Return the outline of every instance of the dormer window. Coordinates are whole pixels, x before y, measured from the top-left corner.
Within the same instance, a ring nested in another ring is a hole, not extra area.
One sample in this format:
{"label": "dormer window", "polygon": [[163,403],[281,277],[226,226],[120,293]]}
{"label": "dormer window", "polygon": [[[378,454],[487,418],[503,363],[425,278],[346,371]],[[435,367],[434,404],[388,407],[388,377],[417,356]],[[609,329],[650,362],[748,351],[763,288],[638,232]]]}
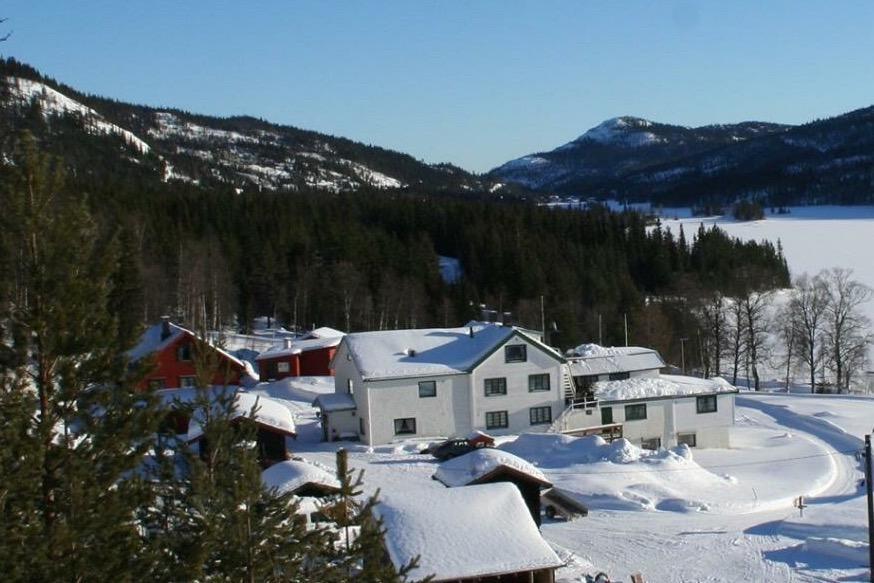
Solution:
{"label": "dormer window", "polygon": [[179,346],[176,351],[177,361],[182,362],[187,362],[192,360],[191,353],[191,345],[188,343],[184,343]]}
{"label": "dormer window", "polygon": [[523,344],[517,345],[509,345],[505,347],[505,363],[523,362],[527,362],[527,346]]}

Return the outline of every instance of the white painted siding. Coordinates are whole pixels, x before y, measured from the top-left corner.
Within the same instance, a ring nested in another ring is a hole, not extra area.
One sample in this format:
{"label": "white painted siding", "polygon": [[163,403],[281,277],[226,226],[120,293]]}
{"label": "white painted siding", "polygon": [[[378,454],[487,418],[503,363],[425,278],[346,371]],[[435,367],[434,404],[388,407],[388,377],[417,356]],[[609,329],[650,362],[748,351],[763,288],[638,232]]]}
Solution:
{"label": "white painted siding", "polygon": [[[561,391],[561,367],[558,361],[544,352],[534,344],[518,336],[514,336],[481,363],[471,374],[473,423],[475,427],[497,435],[536,431],[545,431],[551,424],[530,425],[529,409],[533,407],[550,406],[553,420],[564,410],[564,400]],[[506,378],[507,395],[485,397],[484,380],[490,378]],[[508,411],[508,423],[507,429],[487,429],[486,424],[486,412]],[[516,362],[506,363],[505,358],[505,345],[525,344],[527,357],[525,362]],[[550,391],[529,392],[529,375],[549,374]]]}
{"label": "white painted siding", "polygon": [[[636,444],[640,444],[642,440],[660,438],[662,447],[673,447],[677,445],[677,436],[681,433],[695,433],[698,447],[713,448],[730,446],[730,429],[734,422],[734,393],[717,394],[717,411],[712,413],[697,413],[697,396],[619,402],[602,404],[588,416],[583,409],[574,410],[572,414],[566,417],[562,430],[582,429],[602,424],[601,409],[610,407],[612,411],[613,422],[623,424],[623,437]],[[647,419],[626,421],[626,405],[645,404],[647,409]]]}
{"label": "white painted siding", "polygon": [[[397,440],[415,437],[440,437],[463,436],[470,432],[468,396],[469,392],[467,375],[454,375],[441,377],[429,377],[365,382],[365,390],[371,413],[370,422],[370,430],[363,440],[372,445],[382,444]],[[416,419],[416,433],[396,435],[394,431],[394,419],[412,418]],[[425,381],[432,380],[436,382],[436,397],[419,397],[418,384],[420,380]]]}

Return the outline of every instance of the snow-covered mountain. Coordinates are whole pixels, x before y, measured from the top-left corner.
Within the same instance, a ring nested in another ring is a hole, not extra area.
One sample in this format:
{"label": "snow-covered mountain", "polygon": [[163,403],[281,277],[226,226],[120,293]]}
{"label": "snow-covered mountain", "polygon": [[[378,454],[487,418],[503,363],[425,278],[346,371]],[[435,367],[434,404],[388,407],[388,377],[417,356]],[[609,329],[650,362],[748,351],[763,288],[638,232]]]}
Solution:
{"label": "snow-covered mountain", "polygon": [[368,189],[468,193],[512,190],[448,164],[427,164],[408,155],[338,137],[276,124],[247,116],[224,118],[198,115],[170,108],[145,107],[87,95],[45,77],[26,65],[13,61],[0,61],[0,108],[13,115],[3,117],[10,126],[2,128],[9,132],[25,127],[35,133],[52,133],[52,143],[76,141],[75,132],[112,140],[112,150],[120,160],[92,160],[92,164],[134,164],[140,172],[148,170],[163,181],[178,181],[205,186],[220,184],[230,185],[239,191],[254,190],[284,191],[319,190],[334,192]]}
{"label": "snow-covered mountain", "polygon": [[585,197],[609,198],[614,197],[675,205],[722,204],[741,198],[753,198],[768,204],[869,204],[874,202],[874,106],[798,126],[756,122],[691,128],[658,123],[634,117],[620,117],[606,121],[572,141],[549,152],[533,154],[508,162],[488,173],[493,179],[522,185],[542,192]]}
{"label": "snow-covered mountain", "polygon": [[[682,160],[687,157],[761,136],[786,131],[788,126],[755,122],[730,125],[715,125],[693,128],[658,123],[636,117],[624,116],[608,120],[589,130],[576,139],[549,152],[534,154],[511,161],[491,171],[490,175],[500,179],[521,184],[531,188],[575,193],[579,190],[606,184],[644,169]],[[671,167],[670,172],[683,174],[683,168]]]}

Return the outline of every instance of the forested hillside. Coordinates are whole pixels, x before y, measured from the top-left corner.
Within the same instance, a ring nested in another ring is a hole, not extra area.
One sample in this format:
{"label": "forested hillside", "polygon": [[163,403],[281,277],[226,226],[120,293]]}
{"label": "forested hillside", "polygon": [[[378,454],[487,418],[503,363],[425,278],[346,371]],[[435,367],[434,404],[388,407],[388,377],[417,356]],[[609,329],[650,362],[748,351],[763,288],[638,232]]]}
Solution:
{"label": "forested hillside", "polygon": [[[47,115],[45,94],[3,109],[3,174],[14,172],[21,136],[33,135],[38,148],[59,158],[67,176],[66,187],[87,194],[88,205],[106,237],[121,248],[116,307],[127,330],[167,313],[191,326],[249,328],[254,317],[269,315],[289,326],[329,325],[346,330],[458,325],[479,314],[479,304],[513,313],[515,320],[532,328],[541,328],[541,297],[551,343],[562,348],[599,339],[605,343],[624,343],[624,320],[627,315],[631,342],[660,348],[669,359],[680,348],[677,339],[695,331],[692,304],[716,289],[728,294],[739,290],[787,285],[789,273],[781,252],[770,244],[741,243],[716,230],[674,236],[646,223],[643,216],[597,208],[582,212],[550,209],[509,195],[497,200],[491,193],[428,186],[395,188],[363,183],[348,191],[299,183],[292,189],[243,188],[233,180],[179,180],[166,177],[167,154],[158,154],[157,141],[136,142],[145,127],[132,124],[107,101],[76,95],[101,115],[58,109]],[[437,264],[440,255],[459,259],[463,277],[453,284],[442,280]],[[250,131],[267,122],[224,120],[215,131]],[[138,111],[118,104],[119,111]]]}

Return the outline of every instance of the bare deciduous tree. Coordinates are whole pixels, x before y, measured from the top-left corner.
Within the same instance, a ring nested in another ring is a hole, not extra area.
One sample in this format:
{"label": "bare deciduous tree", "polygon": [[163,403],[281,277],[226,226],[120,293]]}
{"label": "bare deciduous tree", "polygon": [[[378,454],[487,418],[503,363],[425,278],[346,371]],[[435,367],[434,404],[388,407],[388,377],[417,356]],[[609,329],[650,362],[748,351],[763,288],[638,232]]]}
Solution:
{"label": "bare deciduous tree", "polygon": [[852,269],[833,268],[824,275],[827,300],[825,336],[828,355],[828,366],[834,376],[836,387],[840,390],[849,390],[851,377],[867,362],[867,352],[872,339],[869,320],[861,311],[861,306],[872,298],[872,289],[852,278]]}
{"label": "bare deciduous tree", "polygon": [[828,292],[823,273],[811,278],[805,274],[796,280],[786,311],[787,324],[791,327],[794,351],[808,369],[811,391],[815,389],[816,374],[822,361],[822,346],[825,329],[826,311],[828,307]]}

